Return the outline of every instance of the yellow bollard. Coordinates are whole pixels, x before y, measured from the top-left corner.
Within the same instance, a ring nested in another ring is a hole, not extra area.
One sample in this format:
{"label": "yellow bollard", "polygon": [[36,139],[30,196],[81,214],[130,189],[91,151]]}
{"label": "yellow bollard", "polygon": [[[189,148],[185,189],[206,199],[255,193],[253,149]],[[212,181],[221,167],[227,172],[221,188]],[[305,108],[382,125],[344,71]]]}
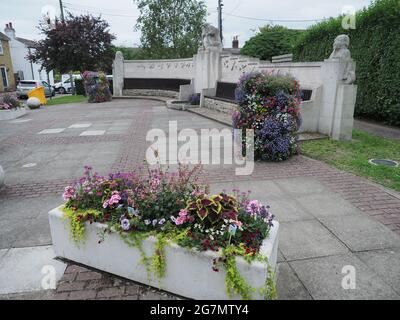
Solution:
{"label": "yellow bollard", "polygon": [[28,94],[28,98],[34,97],[38,98],[42,105],[43,105],[47,104],[47,100],[45,96],[45,89],[43,86],[39,86],[41,87],[38,87],[29,91]]}

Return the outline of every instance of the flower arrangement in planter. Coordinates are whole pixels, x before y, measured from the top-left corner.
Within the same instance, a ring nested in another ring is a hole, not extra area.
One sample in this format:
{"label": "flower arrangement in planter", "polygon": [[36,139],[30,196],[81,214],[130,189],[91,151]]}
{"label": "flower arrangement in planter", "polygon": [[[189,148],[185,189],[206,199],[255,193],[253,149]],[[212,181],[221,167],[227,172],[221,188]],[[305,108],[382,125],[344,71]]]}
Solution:
{"label": "flower arrangement in planter", "polygon": [[233,123],[233,127],[237,129],[253,129],[255,134],[254,151],[255,160],[274,161],[282,161],[287,159],[298,152],[298,129],[300,125],[300,115],[301,93],[299,84],[296,80],[289,76],[276,74],[256,72],[245,74],[240,78],[236,92],[236,100],[239,106],[232,116]]}
{"label": "flower arrangement in planter", "polygon": [[112,100],[112,97],[108,80],[106,74],[102,72],[85,71],[82,75],[83,80],[86,93],[88,97],[88,103],[100,103],[110,101]]}
{"label": "flower arrangement in planter", "polygon": [[24,108],[23,107],[21,103],[16,96],[8,93],[3,94],[5,95],[0,96],[0,120],[9,120],[17,118],[26,114],[26,109]]}
{"label": "flower arrangement in planter", "polygon": [[[271,251],[277,250],[276,235],[278,223],[274,219],[267,206],[256,200],[249,200],[250,192],[242,192],[235,190],[230,194],[224,192],[214,195],[208,195],[209,187],[201,182],[202,166],[197,166],[191,169],[187,166],[179,165],[177,172],[169,172],[160,166],[152,170],[146,165],[131,173],[124,174],[118,173],[104,177],[92,172],[91,167],[85,167],[85,175],[72,186],[66,187],[63,197],[66,202],[61,210],[69,226],[70,238],[77,248],[85,245],[86,230],[92,223],[99,223],[104,226],[99,234],[99,245],[108,241],[107,235],[118,235],[128,245],[136,248],[140,253],[140,263],[144,265],[149,278],[162,279],[168,275],[168,255],[172,261],[175,255],[182,256],[181,248],[194,254],[203,254],[202,259],[206,257],[208,272],[221,275],[225,270],[224,284],[227,297],[239,297],[250,300],[254,295],[272,299],[276,296],[273,268],[269,266],[267,257],[262,254],[262,248],[272,229],[276,229]],[[239,271],[244,269],[248,271],[249,267],[241,266],[236,262],[239,256],[249,266],[255,264],[256,272],[264,279],[264,283],[257,283],[257,288],[251,286]],[[155,238],[153,251],[149,255],[146,239]],[[52,230],[53,240],[57,247],[56,231]],[[174,248],[174,255],[167,251],[168,247]],[[178,265],[183,266],[186,261],[180,261]],[[176,287],[176,280],[171,286]],[[172,266],[172,273],[176,271]]]}
{"label": "flower arrangement in planter", "polygon": [[11,94],[7,93],[6,93],[2,96],[0,96],[0,110],[11,110],[16,109],[22,107],[21,103],[20,102],[17,97]]}

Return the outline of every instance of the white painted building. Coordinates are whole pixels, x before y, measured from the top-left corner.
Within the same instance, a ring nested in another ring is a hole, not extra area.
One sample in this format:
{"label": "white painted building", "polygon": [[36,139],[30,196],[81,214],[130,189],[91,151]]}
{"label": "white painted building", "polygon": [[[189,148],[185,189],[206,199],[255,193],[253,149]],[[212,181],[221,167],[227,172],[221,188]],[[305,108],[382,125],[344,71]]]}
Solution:
{"label": "white painted building", "polygon": [[14,73],[17,74],[17,80],[38,80],[49,81],[52,86],[54,84],[54,80],[53,71],[51,71],[48,76],[45,70],[41,70],[41,65],[33,63],[28,60],[27,57],[34,48],[35,43],[34,41],[18,37],[16,37],[16,32],[11,22],[7,24],[4,30],[5,34],[10,38],[10,49]]}

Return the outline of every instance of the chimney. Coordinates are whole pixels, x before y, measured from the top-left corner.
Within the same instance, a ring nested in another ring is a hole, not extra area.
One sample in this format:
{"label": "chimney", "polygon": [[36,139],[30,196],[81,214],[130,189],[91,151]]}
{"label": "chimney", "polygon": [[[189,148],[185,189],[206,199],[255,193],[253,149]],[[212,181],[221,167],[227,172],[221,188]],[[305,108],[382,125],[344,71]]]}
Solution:
{"label": "chimney", "polygon": [[5,34],[12,40],[15,39],[15,29],[13,27],[12,22],[8,22],[10,23],[6,24],[6,28],[4,30]]}
{"label": "chimney", "polygon": [[232,48],[235,49],[239,49],[239,43],[238,36],[234,36],[233,39],[232,44]]}

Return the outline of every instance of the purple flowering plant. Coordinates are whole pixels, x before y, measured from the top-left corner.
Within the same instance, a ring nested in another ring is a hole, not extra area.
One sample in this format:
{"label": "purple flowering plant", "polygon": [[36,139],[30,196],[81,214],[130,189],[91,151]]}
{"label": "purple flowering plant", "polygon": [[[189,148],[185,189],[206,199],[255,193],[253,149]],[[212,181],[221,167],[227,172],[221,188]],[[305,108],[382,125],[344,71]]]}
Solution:
{"label": "purple flowering plant", "polygon": [[[245,248],[247,253],[257,254],[262,242],[266,237],[272,225],[273,216],[269,212],[269,206],[263,206],[259,201],[250,201],[250,192],[241,192],[235,189],[230,195],[225,191],[213,196],[208,195],[209,186],[200,179],[203,171],[201,166],[197,166],[191,169],[187,166],[179,165],[177,172],[170,172],[160,167],[151,169],[145,165],[130,173],[121,173],[111,174],[106,177],[98,175],[89,165],[85,167],[84,176],[71,185],[66,187],[63,196],[66,202],[65,207],[70,211],[69,218],[82,224],[87,221],[105,223],[113,230],[123,233],[138,233],[155,232],[181,234],[178,244],[188,247],[194,247],[200,250],[213,250],[217,251],[230,245],[241,245]],[[234,228],[235,234],[231,235]]]}
{"label": "purple flowering plant", "polygon": [[[236,100],[239,106],[237,110],[233,112],[232,117],[233,127],[237,129],[253,129],[255,132],[255,147],[254,154],[256,160],[273,161],[282,161],[287,159],[298,152],[298,132],[301,117],[300,114],[301,94],[299,83],[294,79],[289,76],[271,73],[254,72],[242,75],[238,83],[236,91]],[[245,136],[242,142],[246,143]]]}

